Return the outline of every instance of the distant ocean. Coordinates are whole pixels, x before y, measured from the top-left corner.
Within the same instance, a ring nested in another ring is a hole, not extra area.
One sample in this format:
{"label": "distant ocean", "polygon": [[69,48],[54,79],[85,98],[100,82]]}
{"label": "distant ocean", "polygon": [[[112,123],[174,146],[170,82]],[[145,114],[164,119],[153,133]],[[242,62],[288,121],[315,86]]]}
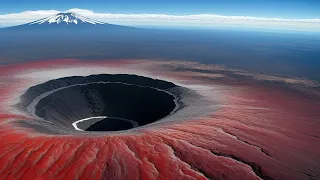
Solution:
{"label": "distant ocean", "polygon": [[7,64],[16,63],[24,61],[40,60],[64,58],[74,58],[86,60],[109,59],[133,59],[141,58],[145,59],[176,60],[194,61],[209,64],[217,64],[229,67],[253,72],[294,77],[305,78],[320,81],[320,35],[309,33],[291,33],[265,32],[238,30],[188,30],[184,29],[174,30],[138,30],[127,32],[123,31],[117,32],[108,32],[102,31],[98,33],[93,33],[89,32],[82,34],[74,32],[71,36],[60,34],[51,35],[43,33],[9,32],[2,29],[0,32],[0,64]]}

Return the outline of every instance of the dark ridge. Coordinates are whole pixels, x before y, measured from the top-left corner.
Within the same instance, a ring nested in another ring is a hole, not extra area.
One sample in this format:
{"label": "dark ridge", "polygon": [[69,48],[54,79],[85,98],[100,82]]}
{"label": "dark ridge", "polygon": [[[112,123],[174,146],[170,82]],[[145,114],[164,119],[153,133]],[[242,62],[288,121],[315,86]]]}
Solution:
{"label": "dark ridge", "polygon": [[228,134],[235,137],[236,139],[248,145],[256,147],[259,149],[260,149],[261,152],[265,154],[265,155],[270,157],[273,158],[268,151],[267,151],[261,147],[257,145],[251,143],[240,138],[236,135],[232,133],[231,133],[223,128],[222,129],[223,131]]}
{"label": "dark ridge", "polygon": [[[241,158],[231,154],[221,153],[223,152],[217,152],[204,148],[200,146],[197,146],[191,143],[190,144],[192,145],[205,150],[208,150],[213,154],[217,156],[227,157],[243,163],[246,164],[252,168],[254,173],[259,177],[264,180],[274,180],[273,178],[269,176],[264,172],[262,171],[261,167],[257,164],[256,163],[247,161]],[[192,167],[192,169],[196,170],[204,175],[209,179],[212,179],[215,180],[219,178],[213,177],[194,165],[190,163],[186,162],[188,164]],[[183,153],[185,152],[179,151],[174,147],[169,145],[168,143],[164,142],[167,146],[171,147],[176,157],[183,161],[182,159],[183,157]],[[223,173],[222,176],[224,176]],[[225,177],[224,178],[225,180]]]}
{"label": "dark ridge", "polygon": [[248,165],[252,168],[255,174],[259,177],[264,180],[274,180],[273,178],[269,176],[265,173],[263,172],[261,167],[258,165],[256,163],[247,161],[241,158],[231,154],[228,154],[220,152],[215,152],[211,150],[210,150],[212,154],[216,155],[217,156],[221,156],[231,158],[238,161]]}

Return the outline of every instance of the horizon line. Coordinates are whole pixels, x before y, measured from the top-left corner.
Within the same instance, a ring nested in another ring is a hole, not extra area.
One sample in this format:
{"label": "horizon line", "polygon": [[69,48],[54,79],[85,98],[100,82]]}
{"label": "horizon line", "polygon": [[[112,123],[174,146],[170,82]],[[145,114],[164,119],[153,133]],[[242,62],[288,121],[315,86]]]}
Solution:
{"label": "horizon line", "polygon": [[5,27],[22,24],[51,16],[60,13],[68,13],[68,12],[104,22],[112,23],[121,25],[140,26],[168,26],[177,27],[181,26],[200,27],[224,27],[228,26],[246,28],[252,28],[256,27],[277,29],[284,29],[320,31],[320,18],[315,18],[307,19],[303,18],[299,19],[281,18],[272,18],[248,16],[230,16],[214,14],[195,14],[183,15],[161,14],[152,14],[148,13],[132,14],[110,13],[99,13],[91,10],[83,9],[74,8],[63,11],[55,10],[34,10],[5,14],[0,15],[0,26]]}

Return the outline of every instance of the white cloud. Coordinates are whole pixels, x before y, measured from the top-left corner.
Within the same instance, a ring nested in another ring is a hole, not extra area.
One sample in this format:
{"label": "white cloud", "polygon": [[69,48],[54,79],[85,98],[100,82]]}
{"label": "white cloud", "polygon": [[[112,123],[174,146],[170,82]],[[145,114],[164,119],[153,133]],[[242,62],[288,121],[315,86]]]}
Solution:
{"label": "white cloud", "polygon": [[25,11],[20,13],[16,13],[0,15],[0,26],[5,26],[16,25],[25,23],[42,18],[55,14],[60,12],[56,10],[38,10],[36,11]]}
{"label": "white cloud", "polygon": [[[141,25],[150,26],[184,26],[207,27],[224,27],[228,26],[235,27],[248,27],[290,29],[303,30],[316,31],[320,31],[320,19],[293,19],[271,18],[240,16],[228,16],[209,14],[181,15],[155,14],[122,14],[100,13],[95,12],[91,10],[81,9],[71,9],[67,12],[74,12],[81,15],[105,22],[123,25],[143,26]],[[26,23],[35,20],[40,19],[57,13],[60,11],[52,10],[40,10],[36,11],[26,11],[21,13],[0,15],[0,26],[8,26]]]}

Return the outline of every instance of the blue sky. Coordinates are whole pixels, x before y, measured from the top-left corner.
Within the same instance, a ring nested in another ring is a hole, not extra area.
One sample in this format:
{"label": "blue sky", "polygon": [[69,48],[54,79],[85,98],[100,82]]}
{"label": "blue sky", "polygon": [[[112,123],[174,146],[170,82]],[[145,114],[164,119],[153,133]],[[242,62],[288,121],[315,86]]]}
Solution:
{"label": "blue sky", "polygon": [[227,28],[261,29],[305,31],[320,32],[320,0],[191,0],[112,0],[53,0],[48,1],[38,0],[0,0],[0,27],[7,27],[26,23],[56,14],[62,11],[70,11],[89,18],[113,24],[126,25],[130,26],[165,27],[214,28],[220,27]]}
{"label": "blue sky", "polygon": [[226,15],[231,16],[244,16],[267,17],[290,18],[320,18],[320,0],[157,0],[159,1],[151,0],[66,0],[56,0],[52,1],[34,0],[1,0],[0,5],[0,14],[15,13],[30,10],[52,9],[61,11],[73,8],[88,9],[103,13],[158,13],[184,15],[187,14],[198,14],[202,13]]}

